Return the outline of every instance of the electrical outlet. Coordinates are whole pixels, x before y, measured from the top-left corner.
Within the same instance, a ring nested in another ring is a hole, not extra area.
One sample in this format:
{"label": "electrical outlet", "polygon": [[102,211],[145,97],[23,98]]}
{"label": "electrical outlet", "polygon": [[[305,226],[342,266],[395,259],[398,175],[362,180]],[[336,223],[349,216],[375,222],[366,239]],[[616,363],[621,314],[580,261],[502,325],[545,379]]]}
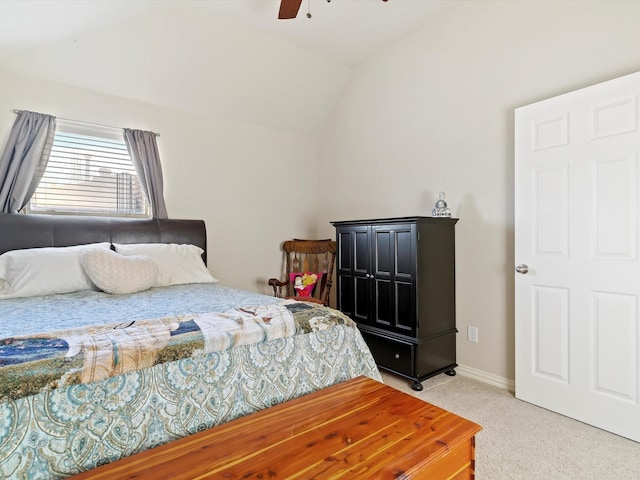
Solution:
{"label": "electrical outlet", "polygon": [[468,326],[467,333],[467,339],[469,342],[478,343],[478,328],[474,326]]}

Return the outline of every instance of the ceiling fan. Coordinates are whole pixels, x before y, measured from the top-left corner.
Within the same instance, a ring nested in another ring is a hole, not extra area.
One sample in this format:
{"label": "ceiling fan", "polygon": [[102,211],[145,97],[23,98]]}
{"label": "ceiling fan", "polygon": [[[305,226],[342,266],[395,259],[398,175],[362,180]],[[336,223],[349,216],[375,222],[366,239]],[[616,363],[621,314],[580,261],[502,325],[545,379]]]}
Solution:
{"label": "ceiling fan", "polygon": [[[281,19],[291,19],[296,18],[302,2],[302,0],[281,0],[278,18]],[[328,3],[332,0],[327,0]],[[381,0],[385,2],[388,0]]]}

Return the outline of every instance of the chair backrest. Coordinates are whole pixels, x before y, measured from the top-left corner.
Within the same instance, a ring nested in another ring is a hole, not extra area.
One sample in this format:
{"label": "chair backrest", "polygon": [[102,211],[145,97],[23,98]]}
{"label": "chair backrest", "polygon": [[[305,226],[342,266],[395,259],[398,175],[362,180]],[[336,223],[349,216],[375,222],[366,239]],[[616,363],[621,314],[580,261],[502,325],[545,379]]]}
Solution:
{"label": "chair backrest", "polygon": [[[332,283],[336,252],[336,242],[328,239],[324,240],[309,240],[296,239],[283,242],[283,248],[285,255],[285,268],[286,274],[285,283],[288,279],[287,292],[287,297],[296,297],[296,293],[306,288],[313,298],[321,301],[324,305],[328,305]],[[317,276],[315,285],[306,287],[313,280],[312,275]]]}

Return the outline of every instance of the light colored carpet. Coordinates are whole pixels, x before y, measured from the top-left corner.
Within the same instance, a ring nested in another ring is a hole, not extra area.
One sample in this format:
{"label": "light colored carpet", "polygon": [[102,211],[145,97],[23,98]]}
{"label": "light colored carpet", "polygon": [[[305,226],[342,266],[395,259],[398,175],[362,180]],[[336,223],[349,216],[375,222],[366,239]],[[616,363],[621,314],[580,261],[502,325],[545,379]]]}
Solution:
{"label": "light colored carpet", "polygon": [[452,377],[441,374],[423,382],[424,391],[420,392],[413,391],[406,379],[382,371],[383,380],[386,384],[478,423],[484,429],[476,436],[476,479],[481,480],[640,480],[640,444],[519,400],[511,392],[459,375]]}

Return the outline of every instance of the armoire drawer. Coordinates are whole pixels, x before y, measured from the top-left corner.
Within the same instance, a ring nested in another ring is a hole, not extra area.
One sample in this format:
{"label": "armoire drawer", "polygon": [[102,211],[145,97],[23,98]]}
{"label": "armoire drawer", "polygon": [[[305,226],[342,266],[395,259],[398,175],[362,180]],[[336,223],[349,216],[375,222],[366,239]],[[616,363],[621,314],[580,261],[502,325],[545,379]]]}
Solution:
{"label": "armoire drawer", "polygon": [[362,336],[370,349],[375,360],[378,365],[409,376],[414,376],[414,345],[412,344],[378,336],[367,332],[362,332]]}

